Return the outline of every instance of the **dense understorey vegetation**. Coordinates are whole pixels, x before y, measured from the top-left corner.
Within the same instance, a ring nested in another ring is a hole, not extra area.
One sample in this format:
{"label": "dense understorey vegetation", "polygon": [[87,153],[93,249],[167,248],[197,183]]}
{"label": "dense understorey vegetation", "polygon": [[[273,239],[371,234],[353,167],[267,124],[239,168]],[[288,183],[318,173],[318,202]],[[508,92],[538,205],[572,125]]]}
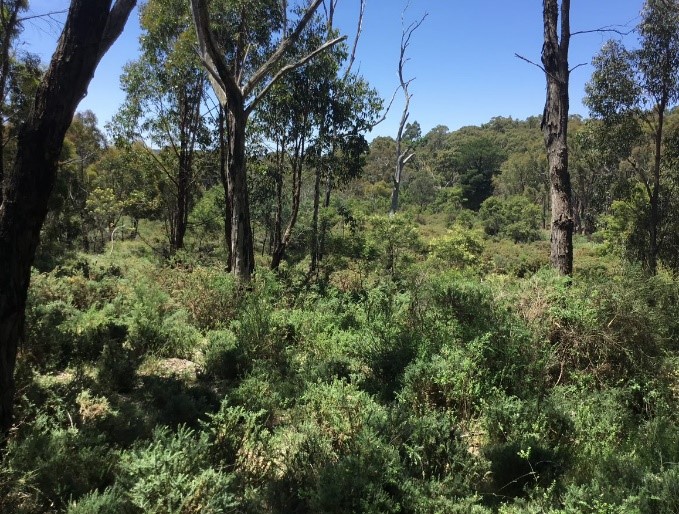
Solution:
{"label": "dense understorey vegetation", "polygon": [[[21,513],[230,512],[576,513],[673,513],[679,508],[679,433],[676,429],[679,400],[676,347],[679,330],[679,282],[665,271],[651,277],[610,255],[603,246],[580,239],[576,255],[581,265],[574,279],[560,278],[547,268],[524,261],[532,252],[546,261],[545,241],[521,245],[458,226],[427,244],[406,217],[369,218],[361,238],[335,227],[333,259],[318,277],[307,276],[308,261],[286,264],[277,276],[260,268],[250,286],[240,287],[215,258],[202,258],[190,249],[169,261],[159,258],[140,239],[118,242],[107,254],[80,254],[48,272],[34,272],[28,309],[27,332],[19,358],[17,419],[0,474],[0,511]],[[385,244],[384,231],[407,233],[410,239]]]}

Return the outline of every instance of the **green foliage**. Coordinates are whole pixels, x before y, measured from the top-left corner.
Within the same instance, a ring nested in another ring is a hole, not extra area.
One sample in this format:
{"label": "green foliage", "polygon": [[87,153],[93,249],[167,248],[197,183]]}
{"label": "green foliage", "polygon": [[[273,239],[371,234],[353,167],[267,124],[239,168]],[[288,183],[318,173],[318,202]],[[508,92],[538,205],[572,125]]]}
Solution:
{"label": "green foliage", "polygon": [[230,380],[237,377],[240,366],[244,365],[242,354],[240,352],[235,334],[229,330],[218,330],[209,332],[207,336],[207,345],[204,350],[204,370],[205,374],[211,377]]}
{"label": "green foliage", "polygon": [[430,243],[430,257],[435,260],[439,260],[447,266],[458,267],[473,266],[477,264],[483,251],[483,241],[479,234],[465,229],[456,224],[445,236],[433,239]]}
{"label": "green foliage", "polygon": [[159,356],[178,357],[189,357],[200,336],[199,332],[193,326],[188,323],[188,313],[183,310],[175,310],[171,305],[168,296],[156,285],[148,283],[137,285],[134,290],[135,295],[129,307],[129,316],[128,320],[130,345],[134,351],[141,354],[151,352]]}
{"label": "green foliage", "polygon": [[237,504],[232,484],[233,479],[229,474],[212,468],[209,464],[208,442],[205,435],[197,437],[192,430],[180,427],[175,434],[164,428],[156,430],[150,444],[137,447],[123,454],[120,466],[130,503],[142,512],[155,513],[178,512],[202,512],[217,513],[231,511]]}
{"label": "green foliage", "polygon": [[189,223],[193,226],[200,245],[206,244],[210,241],[219,240],[223,238],[224,222],[224,189],[220,186],[214,186],[204,193],[194,207],[189,217]]}
{"label": "green foliage", "polygon": [[95,490],[70,503],[68,507],[67,514],[136,514],[140,511],[134,505],[130,503],[124,492],[117,487],[108,487],[102,491]]}
{"label": "green foliage", "polygon": [[202,330],[214,329],[227,326],[234,318],[242,301],[243,291],[239,289],[237,282],[232,275],[221,270],[208,267],[197,267],[187,272],[181,269],[171,272],[167,271],[169,275],[166,287],[177,301],[188,312],[191,323]]}
{"label": "green foliage", "polygon": [[393,277],[398,277],[403,270],[414,258],[416,253],[420,248],[420,241],[415,228],[403,214],[397,214],[393,216],[373,216],[369,221],[371,228],[368,234],[364,254],[369,260],[378,259],[384,271]]}
{"label": "green foliage", "polygon": [[[72,425],[66,427],[57,425],[46,413],[40,413],[29,432],[22,440],[15,440],[10,446],[3,465],[13,474],[19,475],[32,490],[30,494],[36,496],[43,508],[48,508],[51,504],[62,508],[73,497],[77,497],[93,489],[109,485],[113,480],[113,468],[117,459],[115,455],[106,445],[102,437],[89,435]],[[66,411],[59,413],[66,416]]]}
{"label": "green foliage", "polygon": [[484,201],[479,211],[479,215],[486,233],[492,236],[503,236],[517,243],[526,243],[540,239],[539,225],[540,215],[539,208],[523,196],[514,196],[503,200],[498,197],[491,197]]}
{"label": "green foliage", "polygon": [[519,244],[503,239],[501,240],[491,240],[486,242],[483,257],[488,269],[496,273],[506,274],[518,277],[528,277],[549,264],[549,241],[538,241],[528,244]]}

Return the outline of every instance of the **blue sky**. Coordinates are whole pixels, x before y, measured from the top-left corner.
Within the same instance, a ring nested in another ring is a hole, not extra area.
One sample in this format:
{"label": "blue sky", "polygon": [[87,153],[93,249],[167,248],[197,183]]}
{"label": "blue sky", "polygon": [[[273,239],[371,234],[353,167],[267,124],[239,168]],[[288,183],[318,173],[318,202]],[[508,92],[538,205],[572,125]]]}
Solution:
{"label": "blue sky", "polygon": [[[542,113],[545,92],[544,75],[538,68],[516,58],[515,52],[539,63],[542,41],[542,2],[537,0],[412,0],[405,14],[406,24],[428,13],[426,20],[414,34],[408,53],[409,61],[406,66],[406,77],[413,78],[410,120],[419,122],[424,133],[437,125],[445,125],[454,130],[462,126],[483,124],[495,116],[510,116],[521,119]],[[406,0],[367,0],[363,30],[357,53],[356,69],[388,100],[398,84],[397,70],[402,14]],[[124,99],[119,87],[119,77],[122,66],[137,56],[138,15],[135,11],[123,34],[103,60],[79,109],[90,109],[96,113],[102,126],[112,117]],[[643,0],[571,0],[571,27],[574,32],[621,24],[627,31],[636,25]],[[61,28],[59,22],[28,21],[23,35],[23,49],[40,55],[48,61]],[[590,62],[605,40],[616,35],[595,33],[574,36],[571,43],[570,59],[571,67]],[[587,65],[574,70],[571,77],[571,113],[588,115],[581,101],[586,83],[591,73],[591,66]],[[336,23],[352,40],[358,12],[358,0],[340,0]],[[402,108],[402,95],[398,95],[388,119],[376,128],[371,136],[395,135]],[[31,0],[31,13],[42,13],[67,8],[68,0]],[[634,45],[635,35],[626,37],[626,43]]]}

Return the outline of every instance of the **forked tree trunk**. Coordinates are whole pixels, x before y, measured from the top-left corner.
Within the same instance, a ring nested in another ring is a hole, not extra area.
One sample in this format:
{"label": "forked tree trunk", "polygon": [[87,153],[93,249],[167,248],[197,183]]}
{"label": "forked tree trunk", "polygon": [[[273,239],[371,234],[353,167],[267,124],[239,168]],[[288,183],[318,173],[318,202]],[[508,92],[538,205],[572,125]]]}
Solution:
{"label": "forked tree trunk", "polygon": [[227,168],[228,194],[232,211],[231,243],[232,253],[232,274],[248,282],[254,269],[254,251],[247,191],[245,143],[248,116],[272,87],[286,72],[301,66],[323,51],[344,40],[343,37],[328,41],[298,61],[276,69],[288,51],[298,40],[323,0],[312,0],[302,15],[295,28],[284,37],[263,65],[252,73],[245,82],[241,74],[247,53],[248,41],[240,41],[235,67],[227,63],[210,27],[210,19],[206,0],[191,0],[190,4],[199,44],[199,53],[208,72],[214,90],[221,104],[228,113],[229,141],[229,156]]}
{"label": "forked tree trunk", "polygon": [[301,187],[303,163],[305,152],[305,137],[301,136],[296,143],[294,151],[292,167],[292,201],[290,218],[285,230],[281,235],[281,223],[282,219],[279,202],[277,210],[277,218],[276,229],[278,233],[276,237],[277,241],[272,254],[272,260],[270,268],[274,271],[278,269],[282,260],[284,257],[297,221],[299,211],[301,195]]}
{"label": "forked tree trunk", "polygon": [[561,0],[561,21],[559,38],[559,6],[557,0],[543,0],[544,42],[542,52],[542,58],[547,84],[546,102],[541,126],[547,151],[550,178],[552,215],[551,220],[551,244],[550,263],[562,275],[572,275],[573,267],[573,249],[572,238],[574,226],[572,207],[570,177],[568,167],[568,148],[567,143],[569,100],[569,77],[568,56],[570,36],[569,14],[570,10],[570,0]]}
{"label": "forked tree trunk", "polygon": [[136,0],[118,0],[111,10],[112,0],[73,0],[60,40],[49,67],[38,89],[31,114],[19,131],[15,161],[7,180],[5,194],[0,210],[0,440],[5,441],[12,424],[15,385],[13,376],[17,354],[18,342],[22,334],[25,317],[25,307],[31,267],[39,241],[40,231],[47,213],[48,201],[55,182],[58,160],[65,134],[80,100],[85,96],[88,85],[101,58],[120,33]]}

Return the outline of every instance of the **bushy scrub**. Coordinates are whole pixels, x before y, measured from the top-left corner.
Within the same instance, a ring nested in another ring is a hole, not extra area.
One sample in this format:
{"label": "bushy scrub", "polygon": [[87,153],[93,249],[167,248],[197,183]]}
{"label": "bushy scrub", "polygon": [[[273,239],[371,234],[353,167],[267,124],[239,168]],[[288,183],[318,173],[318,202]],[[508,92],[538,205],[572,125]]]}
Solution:
{"label": "bushy scrub", "polygon": [[160,356],[177,357],[185,357],[190,356],[201,335],[188,321],[188,316],[186,312],[173,306],[168,295],[156,285],[151,283],[140,283],[134,289],[135,295],[128,307],[129,342],[133,350],[139,354],[153,353]]}
{"label": "bushy scrub", "polygon": [[169,275],[166,279],[165,286],[172,296],[188,313],[190,322],[201,330],[224,328],[235,318],[244,295],[233,276],[223,271],[212,268],[202,267],[195,267],[190,272],[181,269],[168,271]]}
{"label": "bushy scrub", "polygon": [[454,225],[445,236],[433,239],[430,243],[429,254],[432,259],[437,260],[447,266],[460,268],[468,266],[474,266],[478,264],[480,256],[483,251],[483,241],[479,234],[474,231],[464,228],[458,225]]}
{"label": "bushy scrub", "polygon": [[209,452],[206,434],[198,435],[189,429],[180,427],[176,433],[161,428],[155,431],[151,442],[123,453],[120,465],[121,481],[131,504],[140,511],[145,513],[192,512],[220,513],[232,510],[237,504],[232,485],[233,479],[230,475],[211,467],[209,461]]}
{"label": "bushy scrub", "polygon": [[521,242],[525,243],[540,239],[539,225],[540,221],[540,211],[538,206],[523,196],[513,196],[505,199],[493,196],[483,202],[479,210],[479,217],[487,234],[493,236],[503,236],[517,243]]}
{"label": "bushy scrub", "polygon": [[567,279],[560,278],[546,270],[527,283],[520,304],[523,315],[539,334],[552,344],[553,356],[551,373],[556,381],[562,381],[574,373],[583,372],[596,380],[613,382],[637,373],[645,373],[656,369],[664,349],[674,346],[676,330],[675,314],[678,307],[675,283],[660,276],[651,280],[632,270],[616,279],[603,282],[572,283]]}
{"label": "bushy scrub", "polygon": [[520,278],[529,277],[541,269],[549,265],[549,241],[535,241],[531,243],[515,243],[506,239],[490,240],[485,243],[483,258],[485,264],[484,268],[491,272],[514,276]]}
{"label": "bushy scrub", "polygon": [[414,261],[415,257],[421,248],[421,242],[413,224],[403,214],[397,214],[393,216],[374,216],[368,219],[369,228],[364,255],[369,261],[378,260],[381,269],[392,277],[399,277],[407,266]]}
{"label": "bushy scrub", "polygon": [[203,351],[204,355],[204,372],[207,376],[220,379],[232,380],[238,375],[239,369],[243,366],[242,357],[235,334],[228,329],[210,331],[206,336],[207,342]]}
{"label": "bushy scrub", "polygon": [[[271,513],[308,512],[441,513],[662,514],[676,511],[679,452],[676,351],[679,332],[679,285],[667,271],[650,278],[641,270],[623,267],[609,254],[601,261],[597,244],[582,240],[589,262],[572,280],[546,270],[548,241],[517,243],[455,224],[447,234],[442,215],[437,226],[419,227],[401,216],[368,218],[352,246],[327,257],[318,275],[308,275],[308,260],[274,274],[259,268],[248,286],[240,285],[226,272],[200,264],[190,250],[160,267],[135,266],[135,272],[84,264],[35,275],[28,311],[27,337],[18,366],[17,430],[12,433],[0,475],[0,511],[25,513],[51,510],[76,513],[208,512]],[[359,208],[347,207],[346,235],[353,230],[350,219]],[[344,245],[339,224],[330,243]]]}
{"label": "bushy scrub", "polygon": [[[61,508],[66,505],[71,498],[80,496],[93,489],[110,485],[114,479],[113,468],[117,459],[115,455],[105,443],[103,436],[88,434],[67,421],[65,426],[59,426],[51,416],[41,412],[32,424],[30,431],[26,436],[11,443],[3,464],[10,473],[21,478],[20,484],[26,493],[34,497],[33,502],[41,506],[41,510],[54,506]],[[68,419],[66,411],[60,413]]]}

